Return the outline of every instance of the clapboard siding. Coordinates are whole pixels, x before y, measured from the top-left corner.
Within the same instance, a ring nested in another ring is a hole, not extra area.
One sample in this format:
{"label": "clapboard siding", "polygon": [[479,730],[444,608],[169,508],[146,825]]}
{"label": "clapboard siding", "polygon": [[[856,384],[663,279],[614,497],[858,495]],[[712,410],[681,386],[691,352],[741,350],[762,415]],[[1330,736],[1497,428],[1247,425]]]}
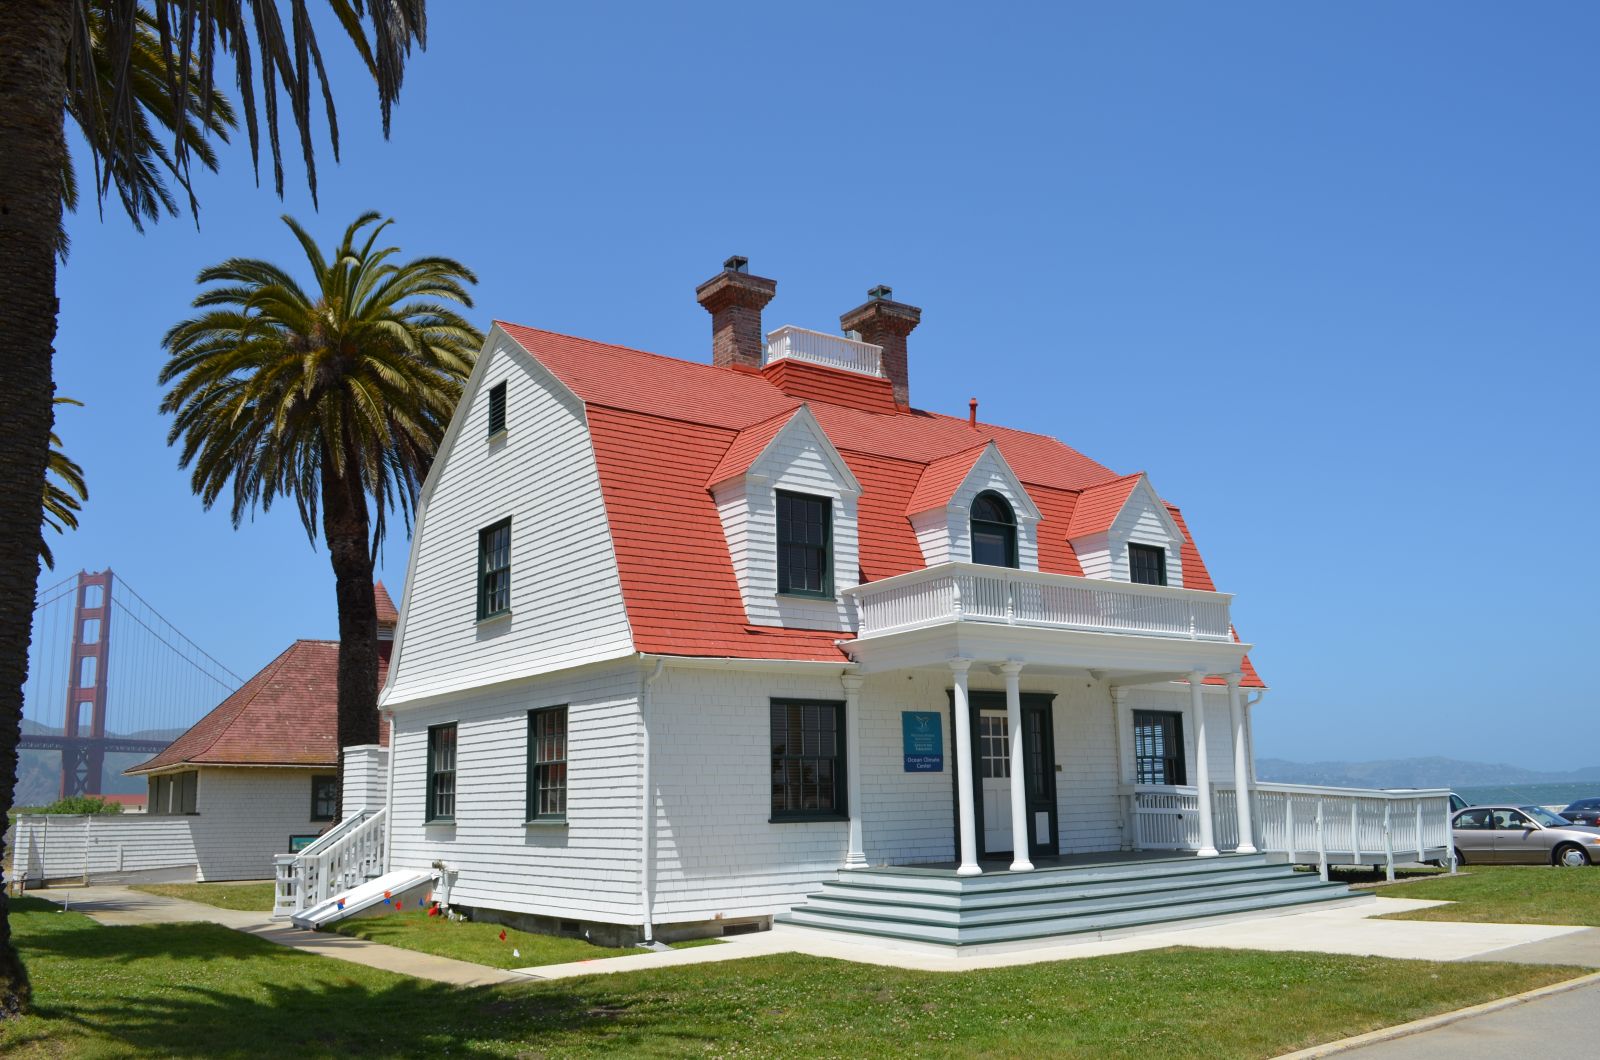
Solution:
{"label": "clapboard siding", "polygon": [[[426,868],[441,859],[458,874],[451,892],[452,902],[464,905],[612,923],[639,923],[638,880],[640,837],[639,717],[640,668],[632,664],[609,664],[482,689],[394,712],[394,795],[390,811],[392,868]],[[526,824],[527,715],[529,710],[565,704],[568,708],[568,818],[565,826]],[[457,723],[457,807],[454,824],[424,823],[427,727],[450,722]]]}
{"label": "clapboard siding", "polygon": [[329,827],[331,822],[311,820],[312,776],[334,776],[334,769],[302,770],[298,769],[226,767],[200,769],[196,802],[197,814],[191,818],[199,879],[205,881],[272,879],[274,874],[273,856],[289,852],[291,835],[315,835]]}
{"label": "clapboard siding", "polygon": [[1017,550],[1020,570],[1039,570],[1036,506],[1023,485],[1006,463],[996,447],[991,446],[976,461],[946,505],[913,516],[910,521],[921,548],[925,565],[930,566],[945,562],[971,562],[970,507],[979,494],[990,490],[1004,497],[1010,505],[1017,520]]}
{"label": "clapboard siding", "polygon": [[1108,532],[1089,535],[1073,542],[1085,577],[1125,581],[1130,577],[1127,547],[1131,542],[1163,548],[1166,553],[1167,584],[1176,587],[1184,586],[1181,542],[1171,516],[1154,495],[1141,485],[1133,490]]}
{"label": "clapboard siding", "polygon": [[[583,405],[497,328],[490,336],[424,494],[391,675],[383,701],[389,705],[626,654],[632,645]],[[483,622],[476,620],[479,531],[506,517],[511,518],[511,614]],[[486,435],[488,390],[500,381],[508,384],[506,433],[491,439]]]}

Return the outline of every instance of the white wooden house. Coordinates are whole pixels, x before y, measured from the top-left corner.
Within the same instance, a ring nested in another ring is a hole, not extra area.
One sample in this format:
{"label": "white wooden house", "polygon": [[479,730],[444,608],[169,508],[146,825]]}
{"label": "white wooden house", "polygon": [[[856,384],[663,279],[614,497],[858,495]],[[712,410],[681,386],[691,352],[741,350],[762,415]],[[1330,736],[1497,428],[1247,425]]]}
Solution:
{"label": "white wooden house", "polygon": [[733,260],[696,292],[712,319],[712,363],[671,358],[506,323],[493,326],[422,495],[395,647],[381,704],[391,719],[393,764],[386,816],[389,869],[440,869],[449,901],[483,916],[615,940],[713,932],[774,919],[948,943],[992,941],[1344,897],[1345,891],[1288,871],[1287,855],[1324,847],[1440,857],[1444,812],[1417,798],[1325,814],[1317,797],[1278,786],[1268,821],[1252,820],[1251,778],[1250,707],[1263,688],[1182,515],[1142,473],[1120,475],[1052,438],[911,407],[906,343],[921,314],[883,288],[841,318],[844,336],[786,326],[764,334],[760,314],[777,286]]}

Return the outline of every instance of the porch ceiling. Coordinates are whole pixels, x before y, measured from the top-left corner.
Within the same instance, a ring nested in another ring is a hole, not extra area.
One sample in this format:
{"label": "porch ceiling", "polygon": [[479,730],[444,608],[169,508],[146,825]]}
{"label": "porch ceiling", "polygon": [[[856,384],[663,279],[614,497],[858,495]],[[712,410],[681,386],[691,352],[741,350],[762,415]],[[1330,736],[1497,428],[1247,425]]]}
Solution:
{"label": "porch ceiling", "polygon": [[1013,659],[1025,662],[1030,668],[1093,672],[1117,684],[1140,683],[1170,679],[1198,670],[1211,675],[1237,671],[1251,644],[1041,628],[959,620],[839,643],[842,649],[854,660],[863,674],[942,664],[953,658],[998,662]]}

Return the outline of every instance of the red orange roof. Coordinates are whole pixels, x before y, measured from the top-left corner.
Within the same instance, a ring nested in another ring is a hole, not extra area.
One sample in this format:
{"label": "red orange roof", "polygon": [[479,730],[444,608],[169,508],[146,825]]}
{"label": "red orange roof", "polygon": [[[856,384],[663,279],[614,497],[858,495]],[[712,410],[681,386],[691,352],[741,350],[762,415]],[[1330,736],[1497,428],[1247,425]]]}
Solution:
{"label": "red orange roof", "polygon": [[398,611],[382,581],[378,580],[374,584],[374,591],[378,622],[380,626],[387,625],[393,627],[398,621]]}
{"label": "red orange roof", "polygon": [[[709,485],[747,468],[799,407],[796,395],[780,387],[788,373],[735,371],[499,321],[495,323],[584,402],[636,650],[654,654],[844,662],[837,633],[749,625]],[[907,515],[946,488],[952,492],[992,441],[1042,513],[1038,529],[1040,570],[1071,575],[1083,574],[1068,540],[1075,510],[1088,490],[1128,480],[1051,437],[913,409],[884,409],[874,388],[839,386],[826,392],[808,388],[804,402],[863,489],[857,507],[861,576],[868,581],[921,569],[924,558]],[[1181,547],[1186,586],[1214,588],[1190,538]]]}
{"label": "red orange roof", "polygon": [[1077,539],[1094,534],[1108,531],[1142,477],[1143,473],[1134,473],[1082,490],[1066,535],[1071,539]]}

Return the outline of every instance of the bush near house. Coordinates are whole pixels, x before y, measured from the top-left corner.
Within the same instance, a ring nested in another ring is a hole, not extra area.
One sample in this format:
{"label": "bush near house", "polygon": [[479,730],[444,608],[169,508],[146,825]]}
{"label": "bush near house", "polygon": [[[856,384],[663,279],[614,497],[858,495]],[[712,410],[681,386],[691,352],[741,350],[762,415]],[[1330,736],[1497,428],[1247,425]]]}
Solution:
{"label": "bush near house", "polygon": [[12,811],[12,816],[28,814],[95,815],[109,815],[120,814],[124,812],[122,804],[92,795],[77,795],[60,799],[46,806],[17,808]]}

